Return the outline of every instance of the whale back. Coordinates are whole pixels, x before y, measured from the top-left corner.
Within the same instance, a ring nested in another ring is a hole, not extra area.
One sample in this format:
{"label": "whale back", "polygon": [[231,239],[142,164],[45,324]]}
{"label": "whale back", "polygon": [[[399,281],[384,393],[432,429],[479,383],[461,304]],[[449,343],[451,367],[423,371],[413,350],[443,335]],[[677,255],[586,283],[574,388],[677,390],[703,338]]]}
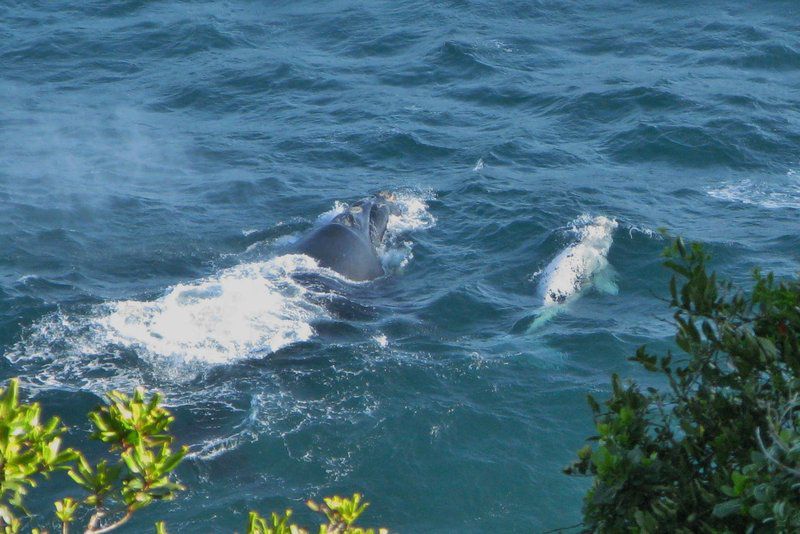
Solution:
{"label": "whale back", "polygon": [[352,280],[359,281],[374,279],[385,274],[380,261],[372,244],[352,228],[338,222],[332,222],[314,231],[297,245],[296,250],[316,259],[320,266],[331,269]]}
{"label": "whale back", "polygon": [[381,244],[384,237],[391,212],[390,200],[381,194],[355,203],[345,211],[339,214],[328,223],[316,229],[298,243],[294,248],[299,252],[315,258],[321,266],[331,269],[352,280],[358,281],[369,280],[382,276],[384,271],[376,250]]}

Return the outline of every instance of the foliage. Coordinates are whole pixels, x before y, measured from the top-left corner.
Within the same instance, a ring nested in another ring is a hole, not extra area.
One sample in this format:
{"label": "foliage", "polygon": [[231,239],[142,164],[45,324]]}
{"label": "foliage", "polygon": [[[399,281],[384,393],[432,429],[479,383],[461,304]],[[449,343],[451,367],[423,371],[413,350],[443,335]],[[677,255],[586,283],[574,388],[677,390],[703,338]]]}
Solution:
{"label": "foliage", "polygon": [[182,487],[171,478],[172,472],[188,452],[186,446],[173,453],[170,447],[173,438],[167,433],[174,419],[169,412],[160,406],[160,397],[156,394],[147,399],[142,389],[137,389],[132,397],[113,391],[107,395],[108,405],[99,407],[90,413],[89,417],[95,429],[92,438],[109,444],[111,456],[93,464],[79,451],[72,449],[61,450],[61,436],[66,429],[55,416],[43,425],[40,421],[41,409],[39,403],[23,404],[19,403],[18,380],[11,380],[6,390],[0,390],[0,529],[7,534],[20,531],[22,522],[18,515],[28,516],[23,501],[28,489],[36,486],[37,480],[57,470],[67,470],[69,476],[87,495],[80,499],[66,497],[54,503],[55,513],[65,534],[78,517],[89,516],[85,532],[97,534],[109,531],[127,522],[133,513],[157,500],[171,500]]}
{"label": "foliage", "polygon": [[[94,429],[92,439],[108,444],[110,456],[92,464],[82,452],[69,448],[61,451],[61,435],[67,430],[55,416],[44,424],[40,423],[41,409],[39,403],[25,404],[19,402],[19,383],[12,379],[6,389],[0,389],[0,534],[12,534],[21,531],[22,521],[18,515],[29,516],[23,502],[28,489],[36,486],[38,480],[57,470],[67,471],[69,476],[86,494],[82,499],[67,497],[54,502],[55,514],[65,534],[78,518],[86,519],[85,534],[99,534],[111,531],[125,524],[136,511],[156,501],[173,499],[183,487],[173,479],[172,473],[189,451],[185,446],[174,452],[170,447],[173,441],[168,429],[175,419],[160,403],[160,395],[154,394],[147,399],[142,388],[137,388],[132,397],[116,391],[107,394],[107,404],[96,409],[88,415]],[[388,534],[387,529],[366,529],[352,525],[368,506],[359,493],[350,498],[334,497],[324,499],[323,503],[307,502],[311,509],[325,516],[325,522],[319,526],[318,534]],[[281,515],[273,513],[267,520],[255,512],[250,512],[247,534],[308,534],[309,531],[289,522],[293,512],[287,510]],[[166,524],[160,521],[155,524],[155,534],[167,534]],[[40,529],[32,528],[33,533],[44,534]]]}
{"label": "foliage", "polygon": [[37,486],[37,479],[48,476],[53,471],[66,468],[78,455],[72,450],[60,451],[61,435],[66,430],[55,416],[42,425],[40,420],[41,409],[38,403],[28,405],[19,403],[18,381],[12,380],[6,390],[0,390],[0,527],[6,533],[19,531],[22,522],[16,517],[15,512],[26,513],[23,502],[29,488]]}
{"label": "foliage", "polygon": [[678,238],[666,252],[665,266],[671,270],[670,295],[677,330],[675,341],[683,354],[652,355],[642,346],[631,360],[666,379],[666,388],[645,388],[613,376],[611,397],[601,405],[589,396],[598,435],[578,453],[578,459],[565,472],[595,477],[584,501],[584,528],[598,532],[800,532],[800,284],[796,281],[776,282],[772,274],[754,273],[754,284],[748,295],[707,271],[709,257],[697,243],[688,248]]}
{"label": "foliage", "polygon": [[[112,453],[116,452],[118,456],[111,462],[105,459],[94,465],[90,464],[83,454],[78,453],[78,462],[69,472],[69,477],[89,494],[83,502],[94,509],[88,528],[89,532],[104,532],[127,521],[133,513],[157,500],[169,500],[175,498],[176,492],[185,488],[170,478],[171,473],[189,451],[185,446],[173,453],[170,447],[173,438],[167,432],[174,418],[167,410],[160,406],[160,398],[158,394],[153,395],[147,400],[142,389],[137,387],[132,398],[115,390],[107,394],[108,405],[99,407],[88,415],[95,428],[92,438],[108,444]],[[103,528],[97,526],[105,516],[122,515],[112,524]]]}
{"label": "foliage", "polygon": [[[356,492],[351,499],[336,496],[323,499],[323,503],[307,502],[309,508],[324,515],[328,523],[319,525],[319,534],[389,534],[387,529],[366,529],[352,525],[370,504],[362,501],[362,496]],[[247,534],[308,534],[309,531],[288,522],[293,512],[287,509],[283,515],[272,513],[269,520],[262,517],[255,512],[250,512]]]}

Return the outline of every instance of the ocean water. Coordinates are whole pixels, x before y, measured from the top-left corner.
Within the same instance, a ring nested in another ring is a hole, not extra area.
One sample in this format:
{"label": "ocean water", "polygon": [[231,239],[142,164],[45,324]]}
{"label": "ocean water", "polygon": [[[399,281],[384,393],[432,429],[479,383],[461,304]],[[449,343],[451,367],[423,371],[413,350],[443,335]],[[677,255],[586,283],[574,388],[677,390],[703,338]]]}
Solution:
{"label": "ocean water", "polygon": [[[294,509],[305,520],[304,499],[360,491],[373,503],[364,520],[403,532],[539,532],[576,523],[588,481],[560,474],[593,430],[585,396],[606,394],[611,372],[648,380],[627,358],[642,343],[666,347],[672,334],[664,301],[669,276],[660,266],[661,228],[706,244],[720,273],[742,283],[756,264],[790,277],[800,264],[800,6],[797,2],[455,1],[444,2],[64,1],[3,0],[0,4],[0,355],[0,380],[20,375],[27,392],[72,426],[73,442],[82,442],[89,428],[83,416],[108,389],[141,385],[162,391],[177,417],[175,433],[193,451],[178,473],[189,489],[178,500],[144,510],[126,531],[140,532],[162,517],[174,533],[243,531],[248,510]],[[384,189],[396,192],[401,204],[381,253],[388,275],[371,283],[351,283],[286,250],[293,240],[362,196]],[[61,496],[68,486],[56,479],[49,487]]]}

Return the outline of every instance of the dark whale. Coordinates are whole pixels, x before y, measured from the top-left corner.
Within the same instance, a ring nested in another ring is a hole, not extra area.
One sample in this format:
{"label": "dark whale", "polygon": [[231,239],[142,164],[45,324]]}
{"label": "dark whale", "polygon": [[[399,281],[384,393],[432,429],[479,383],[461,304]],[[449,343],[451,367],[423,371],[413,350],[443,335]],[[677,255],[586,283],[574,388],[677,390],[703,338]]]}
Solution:
{"label": "dark whale", "polygon": [[384,270],[376,249],[380,246],[384,237],[390,214],[394,211],[393,195],[383,192],[355,203],[345,211],[337,215],[328,223],[312,231],[293,247],[295,252],[307,255],[317,260],[320,266],[328,268],[354,281],[372,280],[384,275]]}

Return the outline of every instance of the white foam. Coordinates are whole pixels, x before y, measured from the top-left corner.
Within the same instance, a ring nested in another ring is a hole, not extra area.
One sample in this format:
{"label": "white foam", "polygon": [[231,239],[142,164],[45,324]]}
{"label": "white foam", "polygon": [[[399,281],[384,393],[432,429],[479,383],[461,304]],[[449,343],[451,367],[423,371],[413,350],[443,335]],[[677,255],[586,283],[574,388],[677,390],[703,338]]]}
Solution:
{"label": "white foam", "polygon": [[391,214],[388,221],[384,241],[377,251],[385,272],[402,272],[413,259],[413,242],[403,238],[409,232],[429,229],[435,225],[436,219],[428,210],[427,201],[434,197],[430,194],[417,194],[409,192],[399,192],[394,194],[395,198],[396,213]]}
{"label": "white foam", "polygon": [[[613,241],[613,233],[618,225],[616,221],[604,216],[590,217],[584,214],[574,222],[571,231],[577,235],[577,241],[560,252],[545,268],[542,274],[541,290],[543,295],[543,306],[551,306],[561,304],[571,299],[591,283],[601,272],[609,267],[607,256]],[[611,286],[605,283],[603,289],[610,290]]]}
{"label": "white foam", "polygon": [[377,250],[382,266],[386,272],[402,272],[413,259],[413,244],[409,241],[404,241],[400,242],[393,242],[388,246],[385,245],[378,248]]}
{"label": "white foam", "polygon": [[267,261],[240,264],[199,280],[174,286],[158,299],[117,301],[95,306],[89,313],[73,315],[59,312],[46,316],[32,327],[29,335],[15,346],[6,356],[15,361],[38,359],[58,359],[57,368],[62,380],[80,368],[80,360],[111,351],[112,346],[133,349],[141,357],[153,363],[169,360],[179,365],[173,369],[178,379],[187,374],[181,364],[217,364],[275,351],[292,343],[309,339],[315,334],[310,322],[326,315],[326,311],[306,298],[310,291],[292,278],[294,272],[319,271],[314,260],[304,255],[283,255]]}
{"label": "white foam", "polygon": [[331,221],[333,218],[342,213],[349,207],[349,204],[337,200],[334,203],[333,207],[327,211],[320,214],[317,218],[317,224],[323,225]]}
{"label": "white foam", "polygon": [[629,225],[628,228],[629,237],[633,238],[633,234],[637,233],[641,234],[650,239],[663,240],[663,236],[661,232],[657,231],[645,226],[635,225]]}
{"label": "white foam", "polygon": [[398,211],[390,216],[387,225],[387,231],[391,236],[413,231],[428,229],[434,226],[436,222],[435,218],[428,210],[427,201],[434,199],[432,194],[417,194],[409,192],[399,192],[395,194],[395,203]]}
{"label": "white foam", "polygon": [[509,53],[514,52],[512,48],[501,40],[494,39],[487,42],[495,48],[503,51],[504,52]]}
{"label": "white foam", "polygon": [[96,320],[105,333],[106,341],[142,349],[144,353],[188,361],[195,360],[213,363],[223,363],[246,357],[257,351],[274,352],[291,343],[309,339],[314,334],[310,321],[324,312],[320,307],[312,305],[304,298],[307,290],[290,277],[294,271],[315,269],[316,262],[304,255],[284,255],[265,262],[246,263],[224,270],[213,276],[190,283],[176,285],[156,301],[122,301],[110,304],[110,313]]}
{"label": "white foam", "polygon": [[762,182],[758,183],[748,179],[743,180],[737,183],[725,183],[720,187],[708,191],[709,196],[722,200],[750,205],[754,205],[769,209],[783,209],[787,208],[800,209],[800,184],[797,180],[793,180],[795,174],[790,170],[786,176],[791,180],[781,188],[775,184],[769,184]]}
{"label": "white foam", "polygon": [[373,340],[382,348],[386,348],[388,345],[388,340],[386,335],[384,334],[380,334],[372,337]]}

